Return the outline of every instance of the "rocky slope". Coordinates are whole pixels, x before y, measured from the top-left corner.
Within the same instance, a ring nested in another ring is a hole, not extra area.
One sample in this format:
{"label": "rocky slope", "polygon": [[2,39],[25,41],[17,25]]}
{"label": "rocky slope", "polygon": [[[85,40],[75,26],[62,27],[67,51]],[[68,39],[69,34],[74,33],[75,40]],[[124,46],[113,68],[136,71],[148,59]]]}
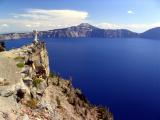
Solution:
{"label": "rocky slope", "polygon": [[105,108],[91,105],[79,89],[75,89],[72,85],[71,80],[65,80],[58,75],[52,74],[50,73],[49,66],[47,50],[46,51],[45,43],[41,42],[37,43],[34,43],[30,45],[17,49],[12,50],[0,53],[0,113],[0,120],[113,120],[112,114]]}

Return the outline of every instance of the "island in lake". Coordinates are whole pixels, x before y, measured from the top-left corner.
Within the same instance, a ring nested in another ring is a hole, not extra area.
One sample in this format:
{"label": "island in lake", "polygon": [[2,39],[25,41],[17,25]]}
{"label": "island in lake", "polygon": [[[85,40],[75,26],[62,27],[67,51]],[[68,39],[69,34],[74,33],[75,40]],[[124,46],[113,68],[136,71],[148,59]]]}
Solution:
{"label": "island in lake", "polygon": [[[131,30],[123,29],[102,29],[91,25],[87,23],[81,23],[80,25],[76,26],[69,27],[67,28],[57,29],[45,31],[40,31],[39,33],[39,37],[42,38],[138,38],[155,39],[160,39],[160,35],[159,37],[160,31],[160,27],[154,28],[146,31],[142,33],[138,33],[130,31]],[[15,33],[1,34],[0,36],[0,40],[7,40],[16,39],[29,38],[33,38],[34,36],[35,35],[31,32],[27,32],[29,33]]]}

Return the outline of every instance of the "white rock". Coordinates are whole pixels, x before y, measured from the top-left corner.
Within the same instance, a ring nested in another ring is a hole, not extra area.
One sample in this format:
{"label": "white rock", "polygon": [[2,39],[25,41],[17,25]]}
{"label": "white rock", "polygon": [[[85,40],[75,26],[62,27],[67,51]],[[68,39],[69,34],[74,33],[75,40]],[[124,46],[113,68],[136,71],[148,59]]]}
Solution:
{"label": "white rock", "polygon": [[22,120],[30,120],[27,114],[24,115]]}

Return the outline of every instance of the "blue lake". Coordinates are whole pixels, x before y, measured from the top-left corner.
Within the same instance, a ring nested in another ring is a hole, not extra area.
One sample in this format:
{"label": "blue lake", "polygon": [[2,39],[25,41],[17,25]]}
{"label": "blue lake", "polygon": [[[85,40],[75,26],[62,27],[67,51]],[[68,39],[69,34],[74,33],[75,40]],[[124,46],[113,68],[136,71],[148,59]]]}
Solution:
{"label": "blue lake", "polygon": [[[84,38],[79,39],[48,39],[46,40],[48,52],[49,52],[50,67],[52,71],[59,73],[65,78],[70,78],[72,75],[74,86],[80,88],[87,97],[91,103],[98,105],[99,104],[104,105],[110,108],[114,115],[115,120],[160,120],[160,41],[156,40],[142,39],[104,39],[88,38],[84,39]],[[15,48],[31,42],[31,40],[23,39],[24,40],[12,41],[7,41],[6,43],[7,49]]]}

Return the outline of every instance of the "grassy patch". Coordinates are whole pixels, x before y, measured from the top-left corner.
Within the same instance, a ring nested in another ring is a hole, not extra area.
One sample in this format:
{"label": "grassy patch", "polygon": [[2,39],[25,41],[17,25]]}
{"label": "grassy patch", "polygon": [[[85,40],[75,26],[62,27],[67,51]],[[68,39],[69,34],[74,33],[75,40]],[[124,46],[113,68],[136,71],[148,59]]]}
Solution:
{"label": "grassy patch", "polygon": [[19,57],[14,58],[14,60],[19,61],[24,61],[25,57],[17,56]]}
{"label": "grassy patch", "polygon": [[19,68],[23,68],[25,64],[22,62],[20,63],[18,63],[17,66]]}
{"label": "grassy patch", "polygon": [[42,81],[42,79],[38,78],[34,78],[33,80],[33,84],[35,87],[39,87],[38,86]]}

